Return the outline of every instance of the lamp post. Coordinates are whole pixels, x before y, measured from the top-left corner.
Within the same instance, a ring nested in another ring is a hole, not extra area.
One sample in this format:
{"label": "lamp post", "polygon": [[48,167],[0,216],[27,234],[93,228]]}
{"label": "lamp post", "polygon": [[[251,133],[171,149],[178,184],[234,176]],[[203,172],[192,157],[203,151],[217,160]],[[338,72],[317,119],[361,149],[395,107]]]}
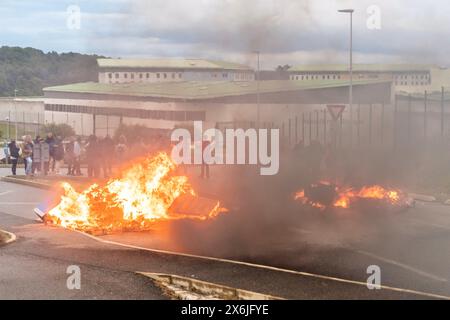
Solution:
{"label": "lamp post", "polygon": [[353,122],[353,51],[353,43],[352,36],[353,38],[352,23],[353,25],[352,18],[354,10],[355,9],[345,9],[341,10],[338,10],[339,13],[344,13],[349,14],[350,18],[350,34],[349,61],[349,74],[350,78],[349,95],[350,120],[351,125],[350,127],[351,131],[350,138],[350,144],[352,145]]}
{"label": "lamp post", "polygon": [[257,56],[257,80],[256,78],[257,84],[256,82],[257,88],[257,128],[261,127],[260,126],[260,51],[254,51],[254,52]]}

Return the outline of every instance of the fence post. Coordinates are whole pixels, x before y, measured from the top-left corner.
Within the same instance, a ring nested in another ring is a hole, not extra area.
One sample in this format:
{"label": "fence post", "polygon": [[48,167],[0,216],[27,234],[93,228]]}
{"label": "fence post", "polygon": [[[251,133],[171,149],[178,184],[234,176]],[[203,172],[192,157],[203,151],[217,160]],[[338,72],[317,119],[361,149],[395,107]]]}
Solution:
{"label": "fence post", "polygon": [[384,116],[385,108],[385,104],[383,101],[381,108],[381,127],[380,138],[381,146],[383,146],[384,142]]}
{"label": "fence post", "polygon": [[408,145],[410,144],[411,138],[411,115],[412,97],[410,92],[408,95],[408,103],[407,120],[407,132],[408,138],[407,136]]}
{"label": "fence post", "polygon": [[369,145],[372,144],[372,118],[373,106],[371,103],[369,106]]}
{"label": "fence post", "polygon": [[327,143],[327,110],[325,109],[323,110],[324,118],[324,145],[328,144]]}
{"label": "fence post", "polygon": [[444,134],[444,119],[445,115],[444,110],[444,87],[441,87],[441,137],[443,140]]}
{"label": "fence post", "polygon": [[288,136],[289,146],[291,146],[291,118],[289,118],[288,121]]}
{"label": "fence post", "polygon": [[427,98],[428,98],[427,94],[427,90],[425,90],[424,95],[424,141],[426,141],[427,135]]}
{"label": "fence post", "polygon": [[302,140],[304,145],[306,143],[305,138],[305,116],[303,112],[302,115]]}
{"label": "fence post", "polygon": [[295,116],[295,144],[299,143],[298,142],[298,116]]}
{"label": "fence post", "polygon": [[312,136],[312,114],[313,113],[309,112],[309,144],[311,144]]}
{"label": "fence post", "polygon": [[398,105],[397,96],[396,94],[394,100],[394,104],[393,129],[393,149],[395,150],[397,146],[397,121]]}
{"label": "fence post", "polygon": [[361,104],[358,104],[357,115],[357,145],[360,146],[360,124],[361,108]]}
{"label": "fence post", "polygon": [[317,110],[315,111],[316,115],[316,140],[319,141],[319,110]]}

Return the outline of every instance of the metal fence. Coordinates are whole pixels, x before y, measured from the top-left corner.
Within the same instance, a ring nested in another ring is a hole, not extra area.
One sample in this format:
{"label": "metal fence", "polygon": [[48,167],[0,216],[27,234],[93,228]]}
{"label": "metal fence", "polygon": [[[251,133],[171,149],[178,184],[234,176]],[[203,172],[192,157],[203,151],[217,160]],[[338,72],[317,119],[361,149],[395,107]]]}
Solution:
{"label": "metal fence", "polygon": [[450,139],[450,112],[448,108],[450,99],[450,93],[442,91],[441,93],[404,94],[397,94],[391,104],[354,104],[352,110],[348,106],[341,117],[335,122],[327,110],[326,106],[318,109],[306,112],[292,118],[287,119],[274,125],[280,129],[283,143],[292,146],[302,141],[304,145],[309,145],[313,140],[325,145],[335,142],[337,147],[353,147],[364,146],[388,148],[395,148],[416,143],[429,143],[444,142]]}

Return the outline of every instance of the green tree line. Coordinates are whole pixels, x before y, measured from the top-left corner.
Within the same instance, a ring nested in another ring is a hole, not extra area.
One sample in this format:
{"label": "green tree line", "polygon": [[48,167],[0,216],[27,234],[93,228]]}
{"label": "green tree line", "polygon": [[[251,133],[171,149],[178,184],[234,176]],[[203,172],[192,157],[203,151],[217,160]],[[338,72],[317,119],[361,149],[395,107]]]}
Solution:
{"label": "green tree line", "polygon": [[46,53],[37,49],[26,47],[28,48],[2,46],[0,49],[0,96],[14,96],[14,90],[17,90],[17,96],[34,96],[43,94],[42,89],[49,86],[88,81],[96,81],[98,76],[96,59],[100,57],[96,55],[88,55],[76,53],[64,53],[50,52]]}

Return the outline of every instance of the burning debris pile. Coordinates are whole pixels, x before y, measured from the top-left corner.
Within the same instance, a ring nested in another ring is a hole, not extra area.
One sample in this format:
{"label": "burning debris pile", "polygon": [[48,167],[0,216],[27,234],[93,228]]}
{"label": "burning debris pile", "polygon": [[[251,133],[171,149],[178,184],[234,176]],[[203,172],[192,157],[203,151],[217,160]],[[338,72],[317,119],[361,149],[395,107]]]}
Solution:
{"label": "burning debris pile", "polygon": [[361,199],[372,199],[386,202],[393,205],[399,205],[405,197],[399,190],[386,189],[378,185],[369,186],[365,186],[359,189],[351,188],[345,188],[334,185],[326,181],[322,181],[317,184],[314,184],[305,190],[298,191],[295,195],[295,200],[297,200],[304,204],[307,204],[320,209],[324,209],[328,207],[350,208],[352,204]]}
{"label": "burning debris pile", "polygon": [[194,202],[198,198],[185,176],[178,176],[174,174],[176,166],[166,153],[159,153],[156,157],[141,159],[121,172],[120,177],[112,178],[104,185],[93,184],[81,192],[77,192],[68,182],[63,183],[64,192],[58,205],[49,211],[45,217],[45,222],[73,229],[92,233],[96,232],[111,233],[121,231],[141,231],[151,229],[159,221],[165,221],[177,219],[191,219],[204,220],[213,218],[225,210],[221,207],[219,202],[210,200],[208,204],[203,206],[201,213],[191,212],[182,212],[188,210],[178,210],[173,207],[186,209],[184,205],[178,202]]}

